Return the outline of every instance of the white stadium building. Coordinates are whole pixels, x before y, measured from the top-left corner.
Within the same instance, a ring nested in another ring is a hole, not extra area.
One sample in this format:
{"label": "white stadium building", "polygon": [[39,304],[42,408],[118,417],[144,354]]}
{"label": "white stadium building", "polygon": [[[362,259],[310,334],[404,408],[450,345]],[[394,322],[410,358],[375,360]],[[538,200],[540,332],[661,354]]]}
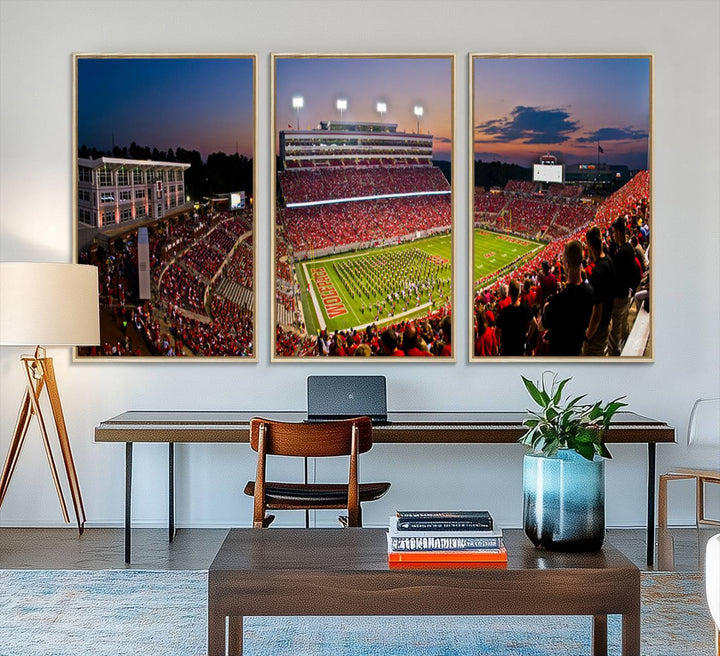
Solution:
{"label": "white stadium building", "polygon": [[77,183],[78,205],[77,219],[80,230],[104,233],[113,232],[120,226],[126,227],[132,224],[143,223],[159,219],[186,208],[184,173],[191,165],[186,163],[101,157],[96,159],[79,158]]}

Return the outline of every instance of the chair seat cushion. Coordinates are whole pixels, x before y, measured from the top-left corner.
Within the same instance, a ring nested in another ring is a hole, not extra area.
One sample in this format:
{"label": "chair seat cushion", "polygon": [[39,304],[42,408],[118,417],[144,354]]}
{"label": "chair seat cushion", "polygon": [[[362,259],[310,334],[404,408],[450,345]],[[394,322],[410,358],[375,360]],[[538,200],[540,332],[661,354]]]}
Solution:
{"label": "chair seat cushion", "polygon": [[[267,507],[304,508],[308,507],[321,508],[343,508],[347,506],[348,496],[346,484],[312,484],[267,482],[265,487]],[[359,484],[360,502],[372,501],[380,498],[386,493],[390,486],[389,482]],[[255,490],[255,481],[249,481],[245,487],[244,493],[249,496],[254,496]]]}

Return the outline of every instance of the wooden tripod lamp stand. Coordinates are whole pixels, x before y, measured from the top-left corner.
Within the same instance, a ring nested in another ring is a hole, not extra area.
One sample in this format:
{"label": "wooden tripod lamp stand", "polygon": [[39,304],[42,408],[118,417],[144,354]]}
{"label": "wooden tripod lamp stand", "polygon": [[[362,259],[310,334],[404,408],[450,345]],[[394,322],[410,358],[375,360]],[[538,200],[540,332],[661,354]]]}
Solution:
{"label": "wooden tripod lamp stand", "polygon": [[41,393],[46,390],[50,405],[80,533],[82,534],[86,517],[57,385],[52,358],[46,356],[44,346],[95,345],[100,341],[99,324],[98,274],[95,266],[52,263],[0,263],[0,346],[36,346],[34,354],[21,356],[25,389],[17,421],[0,478],[0,507],[4,499],[33,416],[37,418],[48,461],[65,522],[70,521],[41,405]]}

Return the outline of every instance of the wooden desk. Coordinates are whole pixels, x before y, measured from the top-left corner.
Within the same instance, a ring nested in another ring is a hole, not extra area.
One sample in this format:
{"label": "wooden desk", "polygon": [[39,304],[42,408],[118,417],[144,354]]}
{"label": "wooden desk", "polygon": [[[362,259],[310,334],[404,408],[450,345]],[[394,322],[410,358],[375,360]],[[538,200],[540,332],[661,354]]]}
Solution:
{"label": "wooden desk", "polygon": [[232,529],[210,567],[208,579],[208,656],[225,656],[226,618],[230,618],[229,655],[241,655],[243,616],[466,615],[593,615],[592,655],[607,655],[607,614],[622,614],[622,656],[640,656],[640,574],[638,568],[610,545],[595,553],[559,553],[535,549],[520,530],[504,531],[508,555],[508,568],[388,569],[385,529]]}
{"label": "wooden desk", "polygon": [[[126,563],[130,563],[132,464],[133,444],[137,442],[169,443],[169,540],[174,539],[174,443],[249,443],[249,421],[254,416],[287,421],[303,421],[307,413],[298,411],[129,411],[102,422],[95,429],[95,442],[122,442],[126,444],[125,551]],[[522,421],[527,415],[522,412],[389,412],[387,425],[375,426],[373,439],[375,443],[515,443],[524,432]],[[662,422],[628,412],[618,412],[614,419],[607,437],[607,443],[647,443],[648,452],[647,495],[647,561],[650,566],[654,560],[655,502],[655,475],[656,443],[675,443],[675,429]]]}

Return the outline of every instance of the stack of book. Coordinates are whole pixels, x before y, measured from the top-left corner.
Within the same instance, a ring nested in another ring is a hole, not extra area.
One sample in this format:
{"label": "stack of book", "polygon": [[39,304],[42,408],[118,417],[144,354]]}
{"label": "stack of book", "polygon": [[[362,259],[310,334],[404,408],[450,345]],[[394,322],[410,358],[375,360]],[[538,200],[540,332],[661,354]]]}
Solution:
{"label": "stack of book", "polygon": [[398,511],[396,516],[390,518],[388,537],[389,562],[391,566],[410,564],[421,566],[506,566],[507,554],[502,537],[502,531],[495,528],[490,514],[486,511]]}

